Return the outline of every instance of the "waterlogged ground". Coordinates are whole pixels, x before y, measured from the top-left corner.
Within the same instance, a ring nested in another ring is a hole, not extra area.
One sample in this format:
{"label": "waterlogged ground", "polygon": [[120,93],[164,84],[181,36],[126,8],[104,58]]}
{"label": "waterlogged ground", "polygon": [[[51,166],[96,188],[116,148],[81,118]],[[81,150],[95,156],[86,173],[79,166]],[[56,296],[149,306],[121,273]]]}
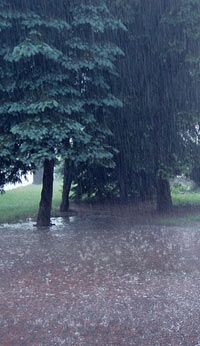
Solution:
{"label": "waterlogged ground", "polygon": [[100,208],[83,210],[79,210],[77,214],[64,220],[60,218],[54,220],[55,224],[50,231],[46,230],[40,231],[33,227],[32,223],[0,226],[0,346],[43,346],[60,345],[95,346],[122,345],[151,346],[182,345],[195,346],[200,345],[200,225],[175,227],[147,225],[145,214],[143,221],[136,224],[130,210],[117,207],[105,210]]}

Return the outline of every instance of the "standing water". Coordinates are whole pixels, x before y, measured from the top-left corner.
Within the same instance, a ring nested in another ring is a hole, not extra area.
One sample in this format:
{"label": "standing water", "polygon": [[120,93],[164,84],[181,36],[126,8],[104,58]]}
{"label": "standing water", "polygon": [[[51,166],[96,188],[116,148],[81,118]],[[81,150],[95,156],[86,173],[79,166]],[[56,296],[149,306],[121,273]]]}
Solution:
{"label": "standing water", "polygon": [[144,225],[128,208],[110,207],[99,207],[89,208],[81,207],[75,215],[65,219],[53,219],[54,227],[42,231],[35,229],[31,223],[6,225],[0,227],[0,292],[1,300],[0,345],[97,345],[101,346],[120,345],[150,346],[155,345],[197,345],[200,340],[199,290],[200,286],[200,237],[199,228]]}
{"label": "standing water", "polygon": [[[0,0],[0,190],[13,188],[12,183],[18,181],[21,174],[26,175],[41,168],[43,172],[41,199],[37,216],[37,229],[32,223],[0,224],[0,345],[26,346],[51,345],[103,346],[116,345],[157,346],[200,345],[200,308],[199,304],[200,268],[200,235],[198,226],[178,227],[159,226],[146,211],[146,205],[156,206],[159,213],[173,210],[170,180],[178,174],[194,178],[196,184],[200,187],[199,122],[200,107],[199,64],[200,2],[196,0],[173,1],[161,0],[142,1],[134,0]],[[59,215],[69,215],[69,198],[72,194],[76,201],[100,201],[105,203],[105,207],[77,207],[77,213],[65,218],[51,219],[55,168],[58,175],[62,176],[63,186]],[[29,208],[36,195],[27,190],[27,196],[23,195],[23,205]],[[179,194],[179,202],[186,199],[182,186],[174,184]],[[124,207],[107,205],[111,200],[123,202]],[[11,191],[5,210],[14,206]],[[198,191],[190,200],[198,202]],[[138,202],[142,203],[142,209],[132,207]]]}

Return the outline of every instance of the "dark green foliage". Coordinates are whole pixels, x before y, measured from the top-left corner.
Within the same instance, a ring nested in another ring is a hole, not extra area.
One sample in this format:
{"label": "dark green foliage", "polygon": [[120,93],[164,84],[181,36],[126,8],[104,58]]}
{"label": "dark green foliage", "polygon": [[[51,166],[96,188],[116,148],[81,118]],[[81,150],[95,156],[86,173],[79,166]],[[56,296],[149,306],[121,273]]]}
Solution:
{"label": "dark green foliage", "polygon": [[[117,14],[126,25],[129,30],[121,32],[118,36],[113,35],[116,44],[121,47],[126,55],[118,60],[118,69],[120,77],[117,81],[112,79],[112,88],[123,101],[124,107],[118,110],[108,118],[107,122],[113,133],[113,143],[117,149],[114,159],[116,166],[112,171],[104,169],[103,176],[90,167],[78,176],[84,192],[88,189],[91,195],[94,193],[98,195],[98,186],[112,186],[114,196],[120,196],[121,200],[126,201],[133,199],[152,199],[155,193],[162,190],[158,187],[160,179],[165,181],[170,177],[182,172],[188,172],[190,168],[199,157],[199,148],[197,144],[199,140],[199,131],[196,126],[199,122],[199,58],[198,38],[200,30],[199,25],[199,2],[190,0],[176,1],[155,0],[151,1],[139,1],[135,0],[119,1],[109,1],[109,5],[113,12]],[[167,187],[165,193],[169,192]]]}
{"label": "dark green foliage", "polygon": [[[200,23],[199,19],[200,5],[198,0],[164,0],[140,1],[136,0],[116,1],[93,1],[74,0],[73,5],[67,0],[26,0],[6,1],[0,0],[0,67],[0,115],[1,119],[0,156],[4,171],[2,181],[9,179],[11,173],[16,179],[21,171],[26,172],[46,160],[64,159],[74,169],[73,178],[77,188],[77,197],[82,193],[102,199],[116,197],[124,201],[152,199],[156,193],[168,196],[171,205],[168,181],[169,177],[189,170],[195,163],[198,167],[199,147],[199,86],[200,76],[199,43]],[[115,13],[117,21],[111,13]]]}
{"label": "dark green foliage", "polygon": [[[5,3],[1,1],[0,13],[1,23],[1,59],[2,65],[0,90],[2,94],[0,107],[1,127],[1,146],[9,139],[2,133],[5,128],[5,135],[9,134],[11,142],[18,142],[18,150],[17,154],[25,165],[37,164],[46,159],[56,159],[61,156],[75,162],[110,161],[113,157],[105,138],[111,134],[105,123],[105,110],[122,106],[121,101],[113,96],[109,86],[109,74],[117,74],[114,63],[118,54],[123,54],[119,48],[104,38],[106,30],[123,28],[123,24],[112,18],[105,4],[101,2],[100,5],[81,2],[69,5],[67,1],[61,1],[57,7],[56,2],[36,1],[12,1]],[[74,141],[70,146],[70,139]]]}
{"label": "dark green foliage", "polygon": [[[110,6],[121,15],[129,31],[117,36],[116,43],[120,44],[125,54],[125,58],[119,62],[119,69],[122,79],[118,85],[114,84],[117,91],[124,103],[123,109],[118,111],[113,120],[112,127],[114,134],[115,142],[119,152],[116,158],[116,172],[118,177],[116,181],[123,200],[140,195],[142,199],[144,195],[149,196],[154,192],[159,177],[168,178],[180,172],[190,165],[197,156],[198,149],[196,145],[198,136],[195,126],[198,122],[199,95],[197,81],[193,80],[192,65],[195,54],[199,51],[197,42],[199,3],[194,1],[187,0],[178,2],[159,0],[146,2],[140,1],[127,0],[126,3],[119,1],[111,2]],[[150,189],[145,189],[148,183]]]}
{"label": "dark green foliage", "polygon": [[[112,17],[104,2],[92,2],[76,1],[71,4],[67,1],[53,1],[21,0],[14,2],[10,1],[6,3],[2,0],[0,4],[0,29],[2,33],[0,40],[1,78],[0,91],[1,95],[0,112],[1,121],[0,126],[1,137],[0,142],[2,161],[9,145],[14,145],[13,166],[18,168],[16,172],[16,178],[21,172],[21,167],[26,171],[44,163],[43,186],[39,211],[37,221],[38,226],[50,226],[50,220],[53,184],[53,171],[56,160],[61,158],[77,167],[82,163],[91,165],[97,163],[107,166],[113,165],[112,158],[112,148],[107,139],[111,134],[106,122],[107,112],[122,106],[122,102],[114,96],[110,87],[110,76],[117,76],[115,62],[117,57],[124,53],[108,39],[107,32],[118,29],[125,29],[122,23]],[[10,174],[11,166],[5,165],[6,173]],[[20,161],[20,168],[15,164]],[[2,186],[6,179],[2,179]]]}

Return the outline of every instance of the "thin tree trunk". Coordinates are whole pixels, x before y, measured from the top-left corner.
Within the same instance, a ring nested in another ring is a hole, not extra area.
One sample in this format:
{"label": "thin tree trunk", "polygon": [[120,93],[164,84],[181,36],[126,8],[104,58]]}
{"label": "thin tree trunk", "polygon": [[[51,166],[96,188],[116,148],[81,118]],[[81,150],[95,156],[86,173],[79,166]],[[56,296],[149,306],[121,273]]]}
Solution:
{"label": "thin tree trunk", "polygon": [[60,207],[60,212],[67,212],[69,209],[69,196],[72,182],[73,176],[73,166],[71,162],[70,164],[68,160],[65,160],[64,165],[64,171],[63,186],[62,199]]}
{"label": "thin tree trunk", "polygon": [[47,160],[47,158],[44,162],[43,183],[43,185],[41,195],[41,199],[39,207],[38,215],[37,220],[37,226],[41,227],[50,226],[51,224],[51,210],[52,206],[53,188],[54,168],[54,161],[52,160]]}
{"label": "thin tree trunk", "polygon": [[173,204],[172,203],[171,193],[170,189],[170,185],[168,180],[161,177],[160,176],[157,180],[157,211],[160,212],[166,212],[172,209]]}
{"label": "thin tree trunk", "polygon": [[77,184],[75,199],[76,203],[80,203],[81,202],[82,194],[83,194],[82,190],[82,186],[80,180],[79,181],[78,179]]}
{"label": "thin tree trunk", "polygon": [[119,185],[120,201],[123,203],[127,203],[128,201],[128,196],[127,187],[126,183],[125,178],[122,172],[121,172],[119,176]]}
{"label": "thin tree trunk", "polygon": [[138,173],[138,180],[140,184],[139,188],[140,198],[142,202],[148,201],[152,201],[153,199],[153,180],[151,176],[143,170]]}

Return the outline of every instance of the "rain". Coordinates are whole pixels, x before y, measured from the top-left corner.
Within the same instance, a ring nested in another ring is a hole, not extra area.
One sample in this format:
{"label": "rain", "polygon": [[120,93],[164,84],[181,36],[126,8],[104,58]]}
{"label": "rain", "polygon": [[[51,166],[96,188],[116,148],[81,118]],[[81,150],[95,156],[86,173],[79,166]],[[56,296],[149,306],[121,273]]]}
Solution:
{"label": "rain", "polygon": [[200,135],[199,97],[200,83],[200,0],[5,0],[0,0],[0,346],[52,345],[103,346],[116,345],[155,346],[200,345],[200,306],[199,302],[200,282],[200,149],[199,145]]}

